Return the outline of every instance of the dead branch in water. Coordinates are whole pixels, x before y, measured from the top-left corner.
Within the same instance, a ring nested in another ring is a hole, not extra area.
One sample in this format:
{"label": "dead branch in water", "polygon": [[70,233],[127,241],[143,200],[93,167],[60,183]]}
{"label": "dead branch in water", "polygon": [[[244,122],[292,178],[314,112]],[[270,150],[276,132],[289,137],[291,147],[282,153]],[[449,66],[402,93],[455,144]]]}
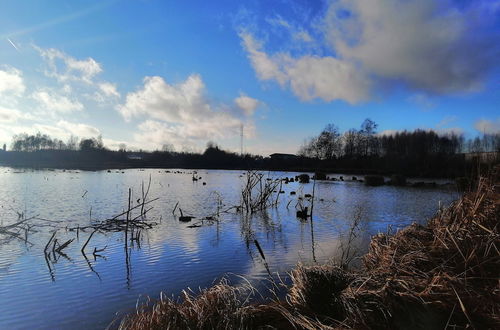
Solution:
{"label": "dead branch in water", "polygon": [[256,171],[247,171],[245,184],[241,193],[242,200],[241,201],[241,209],[249,213],[253,213],[278,205],[279,190],[277,191],[278,195],[274,201],[271,196],[276,189],[282,182],[282,180],[273,180],[269,178],[265,181],[263,174]]}

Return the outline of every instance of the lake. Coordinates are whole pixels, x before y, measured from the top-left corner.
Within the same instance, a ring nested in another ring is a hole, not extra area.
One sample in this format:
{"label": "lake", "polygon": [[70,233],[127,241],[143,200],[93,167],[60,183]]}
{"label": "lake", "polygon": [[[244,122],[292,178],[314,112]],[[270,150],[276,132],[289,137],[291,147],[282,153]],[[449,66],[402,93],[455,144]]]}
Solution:
{"label": "lake", "polygon": [[[226,274],[237,284],[240,274],[258,287],[270,276],[267,272],[284,274],[299,262],[307,264],[325,262],[340,255],[342,246],[354,220],[359,220],[359,231],[354,246],[361,252],[365,251],[371,236],[379,232],[386,232],[389,225],[394,230],[415,222],[423,223],[437,211],[440,205],[447,205],[459,196],[452,187],[420,188],[387,186],[369,187],[357,181],[316,181],[313,222],[297,220],[295,207],[299,197],[313,192],[313,181],[307,184],[295,182],[281,185],[284,193],[272,195],[279,200],[277,207],[249,215],[232,211],[220,212],[240,203],[245,171],[198,170],[196,175],[201,178],[194,182],[191,170],[130,169],[92,172],[52,170],[24,170],[0,167],[0,226],[7,226],[26,218],[37,217],[25,223],[33,226],[28,233],[13,230],[19,237],[0,233],[0,328],[74,329],[105,328],[115,319],[135,310],[136,303],[145,301],[148,295],[155,300],[161,291],[168,295],[176,295],[187,286],[194,290],[208,286]],[[141,184],[147,185],[151,176],[150,199],[159,198],[147,206],[155,207],[147,213],[147,221],[158,224],[151,229],[142,231],[139,241],[124,248],[124,232],[96,233],[89,241],[85,258],[80,251],[93,230],[75,231],[70,228],[87,226],[92,222],[111,218],[127,208],[129,187],[134,201],[141,197]],[[55,237],[60,242],[75,239],[64,250],[64,255],[53,253],[46,259],[44,249],[55,228],[59,228]],[[216,214],[218,199],[224,204],[219,207],[219,222],[204,221],[203,226],[191,228],[199,219]],[[282,172],[262,172],[265,178],[294,177],[300,173]],[[197,217],[188,223],[178,222],[178,207],[186,214]],[[258,241],[265,255],[268,270],[253,241]],[[105,249],[94,258],[92,252],[94,248]],[[304,206],[310,202],[304,199]]]}

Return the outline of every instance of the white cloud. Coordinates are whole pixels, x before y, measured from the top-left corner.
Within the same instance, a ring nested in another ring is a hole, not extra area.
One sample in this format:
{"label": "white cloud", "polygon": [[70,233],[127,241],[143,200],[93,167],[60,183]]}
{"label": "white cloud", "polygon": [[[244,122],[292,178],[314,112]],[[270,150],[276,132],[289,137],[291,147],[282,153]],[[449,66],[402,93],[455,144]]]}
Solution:
{"label": "white cloud", "polygon": [[80,111],[84,109],[83,105],[77,100],[72,100],[65,96],[60,95],[52,91],[39,90],[32,94],[32,98],[38,102],[41,107],[48,111],[52,113],[69,113],[75,111]]}
{"label": "white cloud", "polygon": [[14,123],[22,119],[33,119],[32,115],[26,114],[16,109],[12,109],[1,107],[0,107],[0,123]]}
{"label": "white cloud", "polygon": [[11,95],[15,96],[19,96],[23,94],[25,90],[25,87],[21,71],[11,67],[8,67],[4,70],[0,69],[0,95],[2,97]]}
{"label": "white cloud", "polygon": [[357,103],[368,99],[369,95],[370,84],[367,78],[352,65],[347,62],[341,61],[333,57],[326,57],[304,56],[291,63],[287,69],[288,76],[290,80],[290,85],[295,94],[302,100],[311,100],[316,98],[320,98],[326,101],[331,101],[339,99],[344,100],[350,103]]}
{"label": "white cloud", "polygon": [[83,60],[79,60],[73,57],[68,55],[61,51],[53,48],[45,49],[35,46],[34,46],[41,56],[47,60],[50,70],[45,73],[49,76],[53,77],[62,82],[70,80],[82,81],[86,83],[91,84],[94,77],[102,71],[101,65],[91,57]]}
{"label": "white cloud", "polygon": [[255,71],[259,79],[264,80],[276,80],[282,87],[289,79],[279,66],[284,64],[279,55],[272,58],[262,51],[262,44],[254,38],[251,34],[245,32],[240,34],[241,39],[242,38],[244,47],[248,53],[248,56]]}
{"label": "white cloud", "polygon": [[[499,46],[484,43],[492,36],[485,36],[480,29],[480,24],[475,17],[476,9],[459,10],[447,1],[441,3],[431,0],[414,0],[410,1],[394,0],[367,1],[362,0],[342,0],[331,4],[324,21],[324,30],[328,44],[339,53],[342,58],[359,62],[365,70],[381,78],[401,80],[415,88],[440,93],[475,90],[480,87],[485,71],[499,53]],[[352,14],[347,17],[339,18],[339,12],[346,10]]]}
{"label": "white cloud", "polygon": [[116,85],[108,82],[103,82],[98,85],[103,94],[108,97],[120,97],[120,93],[117,90]]}
{"label": "white cloud", "polygon": [[57,122],[56,126],[65,130],[71,134],[72,134],[79,137],[95,137],[101,134],[100,130],[95,127],[86,124],[78,123],[73,123],[63,120],[61,120]]}
{"label": "white cloud", "polygon": [[[274,80],[284,87],[289,85],[295,94],[302,100],[321,99],[328,101],[339,99],[354,103],[366,100],[375,91],[385,89],[395,83],[402,83],[409,88],[419,92],[443,94],[475,91],[480,89],[486,76],[498,63],[500,52],[500,36],[489,24],[494,21],[499,6],[486,5],[488,1],[479,1],[478,5],[469,5],[459,8],[451,1],[417,0],[341,0],[330,2],[323,18],[314,21],[310,28],[320,32],[323,38],[321,48],[304,48],[296,55],[283,51],[273,54],[265,53],[262,44],[247,32],[240,33],[243,45],[259,80]],[[273,25],[291,29],[294,25],[279,18],[270,21]],[[305,34],[295,36],[291,38],[302,38],[304,42],[310,38]]]}
{"label": "white cloud", "polygon": [[[127,150],[141,150],[139,149],[145,150],[147,146],[143,145],[139,143],[135,142],[120,140],[111,139],[107,138],[103,138],[103,143],[106,148],[113,150],[118,150],[122,147],[125,146],[126,151]],[[154,145],[153,148],[155,147]]]}
{"label": "white cloud", "polygon": [[453,115],[451,115],[443,118],[436,126],[436,127],[441,128],[448,126],[452,123],[456,122],[458,119],[458,117]]}
{"label": "white cloud", "polygon": [[310,34],[307,31],[301,30],[294,33],[293,36],[294,39],[297,40],[304,42],[309,43],[314,41]]}
{"label": "white cloud", "polygon": [[474,124],[474,128],[479,132],[483,134],[500,134],[500,118],[493,120],[481,119],[476,121]]}
{"label": "white cloud", "polygon": [[[50,137],[64,140],[68,139],[72,134],[84,138],[100,136],[100,131],[96,128],[87,124],[67,122],[62,120],[54,124],[46,123],[35,123],[31,125],[13,125],[11,121],[4,124],[0,119],[0,143],[9,143],[13,135],[22,133],[33,134],[40,133],[49,135]],[[2,116],[0,110],[0,118]]]}
{"label": "white cloud", "polygon": [[70,135],[67,130],[63,128],[45,124],[35,124],[30,128],[22,131],[29,134],[35,134],[39,132],[43,134],[47,134],[48,135],[52,138],[65,139]]}
{"label": "white cloud", "polygon": [[97,85],[98,90],[91,94],[85,94],[85,97],[92,100],[96,102],[101,106],[109,106],[109,104],[116,104],[116,101],[120,98],[120,94],[117,90],[116,85],[109,82],[102,82]]}
{"label": "white cloud", "polygon": [[271,25],[272,27],[281,28],[287,31],[291,35],[294,42],[300,41],[298,42],[310,43],[314,41],[313,37],[302,27],[298,26],[287,21],[279,15],[273,18],[266,18],[267,23]]}
{"label": "white cloud", "polygon": [[[242,121],[236,117],[223,105],[213,106],[205,96],[205,86],[200,76],[195,74],[188,77],[185,81],[175,85],[166,82],[158,76],[144,78],[144,85],[138,91],[127,94],[125,104],[116,108],[127,121],[137,117],[147,119],[138,127],[139,131],[135,136],[136,141],[145,143],[150,146],[160,146],[165,143],[171,143],[179,145],[214,139],[221,139],[238,135]],[[244,124],[248,128],[248,132],[254,132],[253,124],[249,122]]]}
{"label": "white cloud", "polygon": [[424,109],[425,110],[429,110],[435,107],[435,104],[429,96],[425,94],[421,93],[417,93],[408,97],[408,101]]}
{"label": "white cloud", "polygon": [[318,98],[328,101],[339,99],[352,103],[357,103],[369,98],[370,81],[358,70],[354,64],[329,56],[322,57],[306,55],[295,59],[286,53],[279,53],[270,58],[261,48],[261,43],[255,40],[253,36],[247,33],[241,33],[243,43],[253,67],[259,79],[264,80],[275,80],[282,86],[289,84],[294,93],[302,100],[307,101]]}
{"label": "white cloud", "polygon": [[62,91],[68,95],[72,94],[83,98],[102,106],[108,106],[111,104],[116,104],[118,100],[121,96],[117,89],[116,84],[106,81],[100,80],[96,77],[103,72],[102,65],[94,59],[90,57],[83,59],[77,59],[57,49],[53,48],[44,49],[37,46],[33,46],[45,61],[47,66],[44,72],[46,76],[53,78],[59,83]]}
{"label": "white cloud", "polygon": [[156,119],[172,122],[180,122],[190,119],[202,118],[210,114],[211,111],[210,106],[206,102],[203,95],[205,87],[201,78],[199,75],[191,75],[183,82],[177,85],[173,85],[166,83],[160,76],[145,77],[143,88],[135,92],[129,93],[126,97],[126,101],[124,105],[118,107],[118,110],[127,121],[136,116],[146,115]]}
{"label": "white cloud", "polygon": [[260,101],[254,98],[248,96],[240,92],[240,96],[234,100],[236,105],[242,110],[246,116],[252,116],[255,111],[259,106],[261,103]]}

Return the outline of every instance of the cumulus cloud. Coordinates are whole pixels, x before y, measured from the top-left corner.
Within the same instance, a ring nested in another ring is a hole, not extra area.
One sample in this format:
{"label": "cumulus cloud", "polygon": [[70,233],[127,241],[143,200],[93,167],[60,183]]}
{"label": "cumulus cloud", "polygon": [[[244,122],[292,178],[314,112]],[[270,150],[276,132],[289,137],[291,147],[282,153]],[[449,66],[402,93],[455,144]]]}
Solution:
{"label": "cumulus cloud", "polygon": [[39,90],[32,94],[32,98],[37,101],[40,106],[44,109],[52,113],[69,113],[75,111],[80,111],[84,109],[83,105],[77,100],[73,100],[67,97],[52,91],[43,90]]}
{"label": "cumulus cloud", "polygon": [[[212,105],[205,96],[205,86],[200,76],[193,74],[184,81],[178,84],[169,84],[162,77],[156,76],[144,78],[143,85],[139,90],[127,94],[125,103],[116,108],[128,122],[133,118],[142,118],[146,120],[139,125],[139,132],[135,136],[136,141],[158,146],[168,142],[178,144],[186,142],[205,141],[212,139],[220,139],[237,135],[243,122],[232,114],[224,105]],[[244,124],[248,128],[248,132],[253,132],[253,124],[249,122]]]}
{"label": "cumulus cloud", "polygon": [[15,96],[19,96],[23,94],[25,90],[25,87],[21,71],[11,67],[8,67],[4,69],[0,69],[0,95],[2,97],[11,95]]}
{"label": "cumulus cloud", "polygon": [[289,86],[300,99],[307,100],[318,98],[328,101],[339,99],[354,103],[365,100],[372,95],[374,90],[385,88],[396,82],[416,91],[440,94],[475,91],[481,88],[486,76],[497,65],[497,60],[500,55],[500,34],[492,27],[500,6],[486,5],[488,1],[481,1],[477,4],[458,7],[450,1],[418,0],[340,0],[331,2],[323,16],[315,26],[321,33],[324,50],[292,56],[290,52],[266,53],[262,44],[247,32],[240,33],[243,45],[258,78],[262,80],[274,80],[282,86]]}
{"label": "cumulus cloud", "polygon": [[[54,138],[65,140],[69,138],[72,134],[82,138],[96,137],[102,133],[96,128],[86,124],[70,122],[61,120],[54,124],[48,123],[35,123],[31,125],[12,125],[12,122],[7,122],[5,123],[0,120],[0,132],[2,132],[6,135],[0,137],[2,142],[8,142],[13,135],[22,133],[33,134],[39,133],[46,134]],[[0,118],[2,118],[1,111],[0,109]]]}
{"label": "cumulus cloud", "polygon": [[301,100],[308,101],[316,98],[320,98],[326,101],[341,99],[351,103],[356,103],[367,99],[369,95],[370,82],[358,68],[352,63],[343,61],[331,56],[319,57],[321,56],[307,55],[295,59],[289,53],[278,53],[271,57],[262,50],[262,44],[255,39],[251,34],[245,32],[240,34],[252,65],[259,79],[264,80],[275,80],[282,86],[288,85]]}
{"label": "cumulus cloud", "polygon": [[37,46],[33,46],[44,60],[47,66],[44,72],[46,76],[55,79],[61,86],[61,90],[66,94],[75,94],[79,92],[81,96],[96,103],[101,106],[116,103],[121,96],[117,89],[116,84],[98,78],[98,75],[103,72],[102,65],[94,59],[90,57],[83,59],[78,59],[54,48],[45,49]]}
{"label": "cumulus cloud", "polygon": [[0,123],[14,123],[20,120],[25,119],[33,119],[33,118],[30,114],[26,114],[18,110],[8,108],[0,107]]}
{"label": "cumulus cloud", "polygon": [[249,58],[258,78],[262,80],[276,80],[280,85],[284,86],[287,81],[289,80],[281,66],[285,63],[285,59],[282,54],[277,54],[272,58],[262,50],[262,43],[257,40],[250,33],[244,32],[240,34],[245,49],[248,53]]}
{"label": "cumulus cloud", "polygon": [[[178,124],[174,124],[155,120],[147,120],[143,122],[138,126],[139,132],[134,134],[134,140],[140,144],[152,148],[156,148],[166,143],[170,143],[177,146],[186,147],[196,145],[196,142],[205,142],[209,140],[223,139],[228,137],[235,136],[239,134],[242,122],[228,114],[211,119],[207,119],[205,122]],[[253,136],[255,128],[252,123],[245,124],[245,135],[249,137]]]}
{"label": "cumulus cloud", "polygon": [[116,85],[108,82],[103,82],[98,85],[100,90],[105,96],[110,97],[120,97],[120,95],[118,91],[117,90]]}
{"label": "cumulus cloud", "polygon": [[35,134],[39,132],[43,134],[46,134],[53,138],[64,139],[65,139],[70,136],[70,133],[64,128],[51,125],[43,124],[37,124],[39,123],[32,125],[32,127],[23,131],[23,133]]}
{"label": "cumulus cloud", "polygon": [[474,124],[474,128],[479,132],[483,134],[500,134],[500,118],[493,120],[481,119],[476,121]]}
{"label": "cumulus cloud", "polygon": [[35,46],[35,48],[46,61],[49,65],[49,69],[46,73],[47,76],[55,78],[61,82],[72,81],[70,80],[80,81],[91,84],[94,77],[102,71],[102,68],[100,64],[92,58],[90,58],[79,60],[59,50],[53,48],[45,49]]}
{"label": "cumulus cloud", "polygon": [[56,123],[56,126],[65,130],[71,134],[80,137],[95,137],[101,134],[100,130],[95,127],[86,124],[78,123],[73,123],[63,120],[61,120]]}
{"label": "cumulus cloud", "polygon": [[[474,90],[480,86],[485,73],[494,63],[496,57],[500,54],[498,45],[489,45],[493,38],[500,42],[500,35],[486,34],[481,28],[477,8],[459,10],[448,1],[418,0],[407,1],[399,0],[368,1],[364,0],[342,0],[331,4],[325,19],[324,28],[328,43],[343,59],[359,61],[365,70],[382,78],[401,80],[416,88],[439,93]],[[347,17],[339,18],[339,13],[347,11],[352,14]]]}
{"label": "cumulus cloud", "polygon": [[171,122],[178,122],[205,117],[211,113],[210,105],[206,103],[203,93],[205,87],[200,75],[191,75],[182,83],[175,85],[166,83],[160,76],[145,77],[143,83],[143,88],[135,92],[127,94],[125,104],[117,108],[126,120],[143,115],[147,115],[153,118]]}
{"label": "cumulus cloud", "polygon": [[241,93],[239,97],[234,100],[236,105],[242,110],[246,116],[252,116],[255,111],[259,106],[261,103],[260,101],[254,98],[248,96],[242,93]]}

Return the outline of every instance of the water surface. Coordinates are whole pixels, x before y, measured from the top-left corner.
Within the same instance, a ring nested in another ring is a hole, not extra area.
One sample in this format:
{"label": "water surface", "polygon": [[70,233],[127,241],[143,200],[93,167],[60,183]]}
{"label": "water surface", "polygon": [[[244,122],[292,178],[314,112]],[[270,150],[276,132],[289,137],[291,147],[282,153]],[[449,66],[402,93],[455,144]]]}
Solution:
{"label": "water surface", "polygon": [[[451,188],[369,187],[355,181],[316,181],[313,222],[297,220],[295,206],[299,197],[312,192],[313,184],[289,183],[282,186],[283,194],[273,196],[279,199],[278,207],[248,216],[237,213],[221,213],[217,223],[196,228],[187,227],[198,219],[217,213],[216,199],[223,199],[224,209],[239,204],[244,171],[197,170],[200,180],[192,181],[192,171],[182,170],[142,170],[136,169],[89,172],[79,171],[22,170],[0,167],[0,227],[14,223],[20,218],[36,217],[52,221],[36,220],[26,242],[22,239],[0,234],[0,329],[38,328],[45,329],[73,329],[104,328],[115,318],[134,310],[136,302],[148,296],[156,298],[160,292],[176,295],[187,286],[194,289],[206,287],[226,274],[242,275],[257,285],[268,277],[268,271],[253,241],[258,240],[264,252],[270,272],[285,273],[298,263],[320,263],[339,256],[340,242],[344,240],[354,219],[359,218],[360,230],[356,243],[360,251],[366,248],[371,236],[388,228],[401,228],[413,222],[424,222],[434,214],[440,205],[446,205],[458,196]],[[154,228],[142,233],[140,247],[136,243],[125,251],[123,233],[96,233],[87,246],[87,259],[79,252],[91,232],[80,233],[77,240],[76,232],[67,229],[112,217],[127,208],[128,189],[132,187],[133,201],[141,197],[141,182],[147,183],[151,175],[150,197],[159,199],[150,205],[155,207],[147,215],[148,221],[159,223]],[[55,227],[59,228],[56,235],[59,241],[75,239],[64,251],[66,255],[45,260],[44,249]],[[184,213],[198,217],[190,223],[182,223],[171,213],[178,202]],[[298,173],[262,172],[267,178],[294,177]],[[100,257],[94,258],[91,250],[105,248]]]}

